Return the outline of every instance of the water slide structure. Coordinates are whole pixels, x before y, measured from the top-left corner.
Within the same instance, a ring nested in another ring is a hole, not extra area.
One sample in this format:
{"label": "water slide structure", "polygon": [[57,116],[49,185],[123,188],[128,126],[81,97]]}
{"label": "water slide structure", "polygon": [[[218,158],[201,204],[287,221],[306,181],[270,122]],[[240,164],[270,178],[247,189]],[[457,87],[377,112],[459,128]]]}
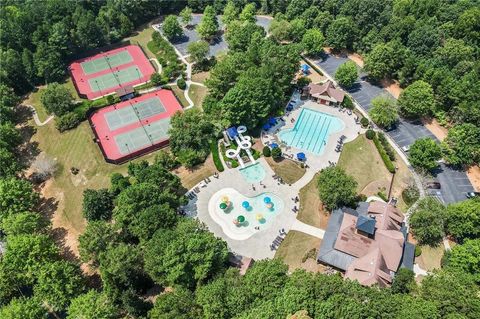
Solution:
{"label": "water slide structure", "polygon": [[239,126],[237,127],[231,127],[226,130],[228,136],[231,140],[236,142],[237,148],[235,149],[227,149],[226,154],[227,158],[234,159],[238,160],[241,168],[245,168],[245,164],[242,159],[240,155],[242,150],[245,150],[252,164],[256,162],[251,152],[252,143],[251,141],[251,137],[243,135],[248,129],[244,126]]}

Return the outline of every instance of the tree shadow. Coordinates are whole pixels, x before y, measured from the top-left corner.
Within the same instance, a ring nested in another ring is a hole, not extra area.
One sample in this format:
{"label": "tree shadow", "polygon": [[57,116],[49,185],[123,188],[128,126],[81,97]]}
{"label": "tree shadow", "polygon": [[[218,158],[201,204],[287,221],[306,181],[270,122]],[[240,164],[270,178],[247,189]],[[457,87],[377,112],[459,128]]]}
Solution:
{"label": "tree shadow", "polygon": [[21,136],[23,143],[17,150],[19,157],[20,164],[26,167],[30,166],[35,159],[41,152],[39,148],[39,143],[35,141],[31,141],[32,137],[36,132],[36,128],[30,125],[25,125],[18,128],[18,130]]}
{"label": "tree shadow", "polygon": [[15,109],[14,115],[16,120],[18,124],[25,124],[30,120],[32,119],[33,114],[33,110],[29,107],[25,105],[21,104],[22,105],[18,105]]}

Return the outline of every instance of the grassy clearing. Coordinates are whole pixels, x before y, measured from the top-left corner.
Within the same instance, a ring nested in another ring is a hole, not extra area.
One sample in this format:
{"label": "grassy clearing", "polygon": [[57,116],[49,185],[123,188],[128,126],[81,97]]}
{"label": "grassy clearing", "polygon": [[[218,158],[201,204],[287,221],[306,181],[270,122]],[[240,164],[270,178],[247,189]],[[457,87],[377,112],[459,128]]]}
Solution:
{"label": "grassy clearing", "polygon": [[268,163],[277,175],[281,177],[287,184],[292,184],[299,180],[305,173],[305,169],[295,162],[288,159],[284,159],[278,162],[274,161],[271,157],[265,157]]}
{"label": "grassy clearing", "polygon": [[184,92],[184,90],[182,90],[176,85],[170,85],[170,87],[179,101],[183,108],[187,107],[189,104],[185,97]]}
{"label": "grassy clearing", "polygon": [[193,102],[195,106],[201,108],[202,105],[205,98],[207,94],[207,88],[197,85],[191,85],[189,91],[189,95]]}
{"label": "grassy clearing", "polygon": [[182,184],[186,189],[190,189],[204,179],[213,175],[217,170],[213,161],[212,155],[209,155],[206,161],[202,164],[197,166],[191,170],[189,170],[183,167],[178,168],[173,172],[181,178]]}
{"label": "grassy clearing", "polygon": [[197,72],[199,73],[192,74],[192,81],[201,83],[205,83],[205,80],[209,77],[210,73],[211,72]]}
{"label": "grassy clearing", "polygon": [[425,270],[430,271],[441,268],[441,260],[444,254],[444,249],[443,245],[440,245],[436,247],[425,246],[421,246],[422,254],[414,260],[419,264],[421,268]]}
{"label": "grassy clearing", "polygon": [[309,258],[303,263],[302,260],[310,250],[314,249],[318,249],[321,243],[321,239],[312,236],[298,231],[289,231],[287,235],[274,256],[283,260],[289,267],[290,271],[300,268],[315,272],[324,270],[324,266],[316,264],[315,257]]}
{"label": "grassy clearing", "polygon": [[[392,175],[387,170],[373,142],[367,139],[365,135],[361,135],[353,141],[345,144],[338,163],[338,166],[342,167],[348,174],[354,177],[358,184],[357,191],[367,196],[376,195],[379,191],[383,191],[387,195]],[[401,193],[408,183],[412,178],[411,174],[404,162],[399,158],[393,163],[398,168],[395,177],[391,194],[399,199],[398,207],[403,211],[407,208],[401,197]]]}
{"label": "grassy clearing", "polygon": [[152,37],[152,34],[156,31],[151,27],[151,23],[149,23],[139,27],[134,33],[133,35],[125,39],[124,41],[129,41],[133,44],[135,44],[141,46],[149,58],[155,58],[155,56],[148,48],[147,44],[151,41]]}
{"label": "grassy clearing", "polygon": [[319,197],[317,186],[318,174],[316,174],[314,178],[306,185],[301,189],[299,194],[300,202],[300,206],[298,214],[297,219],[305,223],[322,229],[326,229],[328,222],[329,217],[329,213],[323,209],[322,203]]}

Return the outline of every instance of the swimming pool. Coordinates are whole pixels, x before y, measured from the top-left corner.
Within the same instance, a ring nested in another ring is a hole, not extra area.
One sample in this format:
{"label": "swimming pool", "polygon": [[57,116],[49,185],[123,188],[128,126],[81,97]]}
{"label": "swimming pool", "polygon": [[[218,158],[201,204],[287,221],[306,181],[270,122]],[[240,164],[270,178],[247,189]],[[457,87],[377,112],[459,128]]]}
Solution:
{"label": "swimming pool", "polygon": [[[262,193],[252,197],[247,197],[236,190],[232,188],[224,188],[213,194],[209,201],[208,208],[210,217],[222,228],[223,233],[232,239],[237,240],[244,240],[249,238],[260,231],[269,229],[276,217],[284,212],[284,203],[282,199],[274,193],[268,192]],[[240,215],[244,218],[242,223],[236,223]],[[227,203],[227,209],[221,206],[222,203]]]}
{"label": "swimming pool", "polygon": [[240,169],[240,172],[245,180],[249,183],[257,183],[261,181],[265,178],[266,174],[265,170],[261,164],[260,163],[256,163],[256,164],[251,165],[244,168]]}
{"label": "swimming pool", "polygon": [[337,132],[345,128],[345,125],[343,121],[334,116],[307,108],[303,108],[293,128],[285,130],[279,132],[279,139],[290,146],[298,148],[318,155],[322,153],[330,134]]}

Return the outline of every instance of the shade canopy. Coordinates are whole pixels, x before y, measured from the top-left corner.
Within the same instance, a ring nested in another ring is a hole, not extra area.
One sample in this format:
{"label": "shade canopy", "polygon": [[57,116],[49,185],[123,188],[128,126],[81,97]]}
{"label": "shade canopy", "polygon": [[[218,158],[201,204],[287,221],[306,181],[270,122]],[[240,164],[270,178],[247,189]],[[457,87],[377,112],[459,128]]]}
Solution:
{"label": "shade canopy", "polygon": [[276,119],[272,117],[270,119],[269,117],[268,124],[273,125],[277,124],[276,123]]}
{"label": "shade canopy", "polygon": [[226,209],[227,208],[227,204],[225,203],[220,203],[219,207],[222,209]]}
{"label": "shade canopy", "polygon": [[229,200],[228,196],[223,196],[221,200],[221,201],[226,203],[226,202],[230,201]]}
{"label": "shade canopy", "polygon": [[308,71],[310,68],[311,67],[306,64],[304,64],[301,66],[303,71]]}
{"label": "shade canopy", "polygon": [[271,128],[270,124],[267,123],[262,126],[263,130],[269,130]]}
{"label": "shade canopy", "polygon": [[304,161],[306,158],[305,154],[302,152],[298,153],[297,154],[297,159],[301,161]]}
{"label": "shade canopy", "polygon": [[246,208],[250,207],[250,205],[248,201],[243,201],[242,203],[242,207]]}
{"label": "shade canopy", "polygon": [[270,146],[273,150],[273,148],[278,148],[279,147],[277,143],[271,143]]}
{"label": "shade canopy", "polygon": [[243,215],[239,215],[237,218],[237,221],[241,223],[243,223],[245,221],[245,217]]}
{"label": "shade canopy", "polygon": [[227,133],[231,139],[234,139],[237,135],[238,137],[238,132],[236,127],[231,127],[227,129]]}
{"label": "shade canopy", "polygon": [[271,203],[271,198],[269,197],[265,197],[264,200],[265,203]]}

